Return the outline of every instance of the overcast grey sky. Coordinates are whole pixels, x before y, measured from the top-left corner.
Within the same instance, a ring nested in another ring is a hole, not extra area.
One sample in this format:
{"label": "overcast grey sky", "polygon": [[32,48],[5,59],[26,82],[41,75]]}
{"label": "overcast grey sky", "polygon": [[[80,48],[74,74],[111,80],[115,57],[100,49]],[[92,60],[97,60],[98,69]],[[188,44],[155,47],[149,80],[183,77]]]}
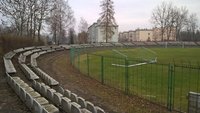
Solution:
{"label": "overcast grey sky", "polygon": [[[119,31],[124,31],[133,30],[137,28],[151,28],[152,26],[150,22],[151,14],[153,9],[160,4],[161,4],[162,1],[166,1],[171,2],[175,5],[179,7],[183,6],[187,7],[190,13],[195,13],[198,15],[198,19],[200,23],[200,0],[172,0],[174,1],[166,0],[113,0],[114,1],[115,17],[117,22],[119,26]],[[100,1],[102,0],[69,0],[69,3],[73,10],[74,10],[75,16],[77,20],[77,26],[79,23],[80,17],[82,17],[86,19],[90,26],[94,21],[95,23],[100,16],[101,15],[99,15],[101,11],[100,5]]]}

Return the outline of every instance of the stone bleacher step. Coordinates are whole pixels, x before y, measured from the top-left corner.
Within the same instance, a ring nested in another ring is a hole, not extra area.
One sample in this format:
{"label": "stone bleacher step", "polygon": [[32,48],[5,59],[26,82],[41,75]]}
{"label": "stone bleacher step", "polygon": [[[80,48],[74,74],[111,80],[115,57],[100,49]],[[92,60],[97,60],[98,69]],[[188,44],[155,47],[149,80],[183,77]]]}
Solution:
{"label": "stone bleacher step", "polygon": [[20,66],[22,70],[25,74],[28,79],[30,80],[34,80],[39,79],[39,77],[25,64],[20,64]]}
{"label": "stone bleacher step", "polygon": [[7,78],[6,76],[8,84],[10,85],[20,98],[30,110],[34,113],[59,113],[59,109],[58,108],[51,104],[49,104],[49,101],[43,97],[41,97],[41,95],[21,79],[18,77],[12,77],[7,73],[6,72]]}
{"label": "stone bleacher step", "polygon": [[88,101],[84,101],[86,100],[81,97],[79,97],[74,93],[70,93],[72,92],[68,90],[64,90],[60,85],[57,89],[58,90],[53,89],[46,85],[46,84],[35,81],[33,83],[33,88],[34,88],[43,96],[49,100],[56,106],[64,111],[68,113],[106,113],[102,109],[96,106],[90,102]]}
{"label": "stone bleacher step", "polygon": [[12,74],[12,73],[16,73],[16,70],[11,60],[12,59],[9,59],[3,58],[4,62],[5,69],[7,73]]}

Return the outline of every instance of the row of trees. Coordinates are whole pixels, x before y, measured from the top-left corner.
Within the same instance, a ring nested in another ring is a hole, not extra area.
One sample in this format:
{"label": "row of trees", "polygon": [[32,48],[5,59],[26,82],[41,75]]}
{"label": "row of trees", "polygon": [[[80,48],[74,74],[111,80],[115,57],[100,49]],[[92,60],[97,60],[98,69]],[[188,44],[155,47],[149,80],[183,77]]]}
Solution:
{"label": "row of trees", "polygon": [[[197,15],[193,13],[194,14],[190,14],[187,8],[186,7],[182,7],[180,8],[176,6],[175,7],[172,3],[162,2],[162,4],[158,6],[153,10],[152,15],[152,19],[151,17],[152,23],[153,23],[155,27],[157,27],[161,29],[161,33],[162,39],[160,40],[164,41],[163,36],[164,38],[164,34],[167,34],[168,41],[170,36],[170,35],[175,28],[176,34],[176,40],[184,40],[182,39],[181,38],[181,32],[188,32],[188,34],[195,34],[197,30],[198,26],[197,27],[198,23]],[[190,35],[193,37],[194,39],[194,35]]]}
{"label": "row of trees", "polygon": [[16,35],[34,38],[38,37],[39,41],[41,38],[41,34],[42,30],[49,31],[53,37],[53,38],[56,43],[59,43],[60,38],[62,37],[66,37],[67,32],[69,28],[73,28],[75,22],[74,13],[71,7],[69,6],[68,1],[64,0],[1,0],[0,3],[0,12],[5,18],[2,22],[2,26],[9,26],[9,30]]}

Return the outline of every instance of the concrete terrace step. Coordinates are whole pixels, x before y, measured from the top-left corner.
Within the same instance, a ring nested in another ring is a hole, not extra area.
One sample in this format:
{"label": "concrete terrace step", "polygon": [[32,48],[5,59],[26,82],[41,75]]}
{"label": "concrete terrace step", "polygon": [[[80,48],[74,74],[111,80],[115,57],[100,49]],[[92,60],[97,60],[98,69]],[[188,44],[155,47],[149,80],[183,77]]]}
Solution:
{"label": "concrete terrace step", "polygon": [[20,67],[21,69],[24,73],[27,78],[27,79],[31,80],[35,80],[40,78],[25,64],[20,64]]}
{"label": "concrete terrace step", "polygon": [[59,82],[54,79],[47,74],[39,68],[35,67],[33,67],[34,72],[38,74],[36,75],[38,75],[43,79],[45,83],[51,86],[54,86],[59,84]]}
{"label": "concrete terrace step", "polygon": [[7,53],[4,55],[4,58],[8,59],[12,59],[15,55],[16,53],[13,51],[11,51]]}
{"label": "concrete terrace step", "polygon": [[3,58],[4,62],[5,69],[7,73],[11,74],[12,73],[16,73],[16,70],[11,60],[12,59],[9,59]]}
{"label": "concrete terrace step", "polygon": [[47,100],[38,93],[38,92],[31,88],[31,87],[18,77],[11,77],[7,72],[6,75],[8,84],[12,87],[12,88],[15,92],[25,104],[33,113],[59,113],[59,109],[58,108],[51,104],[50,105],[48,100]]}
{"label": "concrete terrace step", "polygon": [[60,91],[59,92],[51,88],[43,83],[40,83],[36,81],[34,81],[33,86],[33,88],[45,97],[49,99],[53,104],[64,111],[68,113],[106,113],[102,109],[98,107],[93,105],[91,102],[87,101],[81,97],[79,97],[74,93],[70,93],[72,92],[68,90]]}

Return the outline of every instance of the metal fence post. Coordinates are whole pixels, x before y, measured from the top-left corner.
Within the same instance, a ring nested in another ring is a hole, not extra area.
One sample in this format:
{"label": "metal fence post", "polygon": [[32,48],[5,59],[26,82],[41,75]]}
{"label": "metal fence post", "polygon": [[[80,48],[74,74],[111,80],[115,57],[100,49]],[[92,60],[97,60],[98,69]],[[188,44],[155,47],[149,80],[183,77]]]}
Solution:
{"label": "metal fence post", "polygon": [[80,72],[80,47],[78,50],[78,68]]}
{"label": "metal fence post", "polygon": [[73,48],[70,48],[70,62],[73,66],[73,59],[74,61],[73,56],[74,53]]}
{"label": "metal fence post", "polygon": [[104,56],[101,56],[101,83],[104,84]]}
{"label": "metal fence post", "polygon": [[129,63],[127,59],[125,59],[125,92],[128,96],[129,92],[129,68],[128,70],[129,66],[128,68]]}
{"label": "metal fence post", "polygon": [[174,105],[174,78],[175,70],[174,65],[170,64],[169,63],[168,72],[168,91],[167,102],[167,106],[168,110],[172,111],[174,106],[173,103]]}
{"label": "metal fence post", "polygon": [[87,71],[89,77],[89,56],[87,52]]}

